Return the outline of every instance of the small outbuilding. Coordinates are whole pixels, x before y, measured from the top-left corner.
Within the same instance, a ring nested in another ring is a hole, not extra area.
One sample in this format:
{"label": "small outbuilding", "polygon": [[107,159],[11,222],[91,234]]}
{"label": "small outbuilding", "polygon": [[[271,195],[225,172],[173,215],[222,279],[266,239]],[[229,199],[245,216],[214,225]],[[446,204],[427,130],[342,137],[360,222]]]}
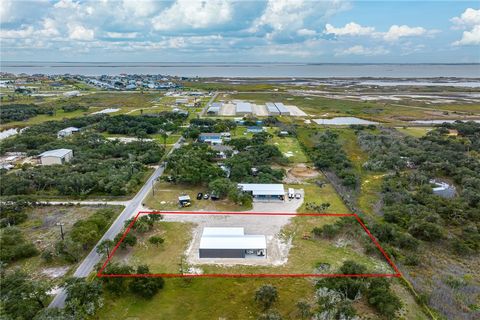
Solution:
{"label": "small outbuilding", "polygon": [[56,150],[52,150],[46,151],[39,155],[41,165],[47,165],[64,164],[70,161],[73,157],[73,150],[69,149],[54,149]]}
{"label": "small outbuilding", "polygon": [[63,138],[71,135],[80,131],[80,129],[76,127],[68,127],[66,128],[61,130],[57,132],[57,138]]}
{"label": "small outbuilding", "polygon": [[430,180],[431,185],[432,184],[436,186],[432,188],[433,193],[438,196],[445,198],[451,198],[455,197],[456,193],[456,187],[445,182],[433,180]]}
{"label": "small outbuilding", "polygon": [[244,235],[244,227],[205,227],[200,240],[199,251],[199,258],[265,258],[267,254],[266,238],[265,235]]}
{"label": "small outbuilding", "polygon": [[188,195],[182,195],[178,197],[179,205],[183,207],[189,206],[191,202],[190,196]]}

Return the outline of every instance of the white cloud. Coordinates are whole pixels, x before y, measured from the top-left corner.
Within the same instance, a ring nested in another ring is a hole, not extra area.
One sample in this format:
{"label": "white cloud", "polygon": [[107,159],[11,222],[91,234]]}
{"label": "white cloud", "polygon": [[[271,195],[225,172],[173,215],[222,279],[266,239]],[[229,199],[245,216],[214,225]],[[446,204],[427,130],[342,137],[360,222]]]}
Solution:
{"label": "white cloud", "polygon": [[457,41],[456,41],[452,44],[456,46],[463,45],[480,45],[480,25],[475,25],[471,31],[464,31],[461,39]]}
{"label": "white cloud", "polygon": [[163,11],[158,15],[152,19],[153,29],[161,31],[170,30],[195,29],[200,29],[222,24],[231,20],[233,12],[230,1],[221,0],[212,0],[206,1],[194,0],[177,0],[173,5]]}
{"label": "white cloud", "polygon": [[136,32],[127,32],[123,33],[119,32],[107,32],[106,34],[108,38],[117,39],[134,39],[138,37],[140,33]]}
{"label": "white cloud", "polygon": [[42,37],[52,37],[60,35],[60,33],[58,29],[57,24],[55,20],[49,18],[45,18],[42,23],[43,28],[37,32],[38,35]]}
{"label": "white cloud", "polygon": [[309,33],[313,36],[313,31],[322,27],[325,19],[349,7],[349,2],[345,1],[319,1],[297,0],[269,0],[265,9],[262,15],[256,19],[248,30],[252,34],[262,35],[266,34],[267,40],[289,41],[294,40],[296,35],[305,36],[305,32]]}
{"label": "white cloud", "polygon": [[80,7],[80,3],[79,2],[75,2],[71,0],[61,0],[56,3],[55,2],[54,8],[63,9],[77,9]]}
{"label": "white cloud", "polygon": [[421,27],[410,27],[406,25],[392,25],[389,30],[385,33],[383,34],[383,38],[388,41],[395,41],[403,37],[421,36],[427,34],[427,30],[425,28]]}
{"label": "white cloud", "polygon": [[90,41],[94,39],[94,32],[92,29],[88,29],[81,25],[70,25],[72,24],[68,25],[69,34],[69,38],[73,40],[86,41]]}
{"label": "white cloud", "polygon": [[471,8],[467,8],[459,17],[455,17],[450,20],[454,23],[454,29],[469,29],[471,30],[464,31],[460,40],[453,42],[453,46],[474,45],[480,45],[480,9],[476,10]]}
{"label": "white cloud", "polygon": [[4,0],[0,1],[0,22],[4,23],[6,22],[10,22],[13,18],[12,11],[13,1],[11,0]]}
{"label": "white cloud", "polygon": [[476,10],[471,8],[467,8],[460,16],[461,17],[454,17],[449,21],[453,22],[456,28],[463,28],[471,26],[480,25],[480,9]]}
{"label": "white cloud", "polygon": [[123,0],[122,6],[125,11],[130,13],[134,15],[136,17],[146,17],[150,16],[155,13],[156,13],[157,9],[157,4],[159,3],[152,0]]}
{"label": "white cloud", "polygon": [[30,37],[34,34],[34,28],[31,26],[25,27],[27,26],[23,26],[23,28],[18,30],[8,30],[0,29],[0,38],[5,39],[24,39]]}
{"label": "white cloud", "polygon": [[317,32],[314,30],[309,29],[305,28],[304,28],[297,30],[297,34],[301,36],[312,36],[316,35]]}
{"label": "white cloud", "polygon": [[381,46],[377,47],[368,48],[361,45],[356,45],[349,48],[342,50],[337,50],[335,56],[352,55],[372,56],[383,55],[388,54],[390,51]]}
{"label": "white cloud", "polygon": [[375,28],[371,27],[367,27],[361,26],[361,25],[354,22],[349,22],[351,23],[347,23],[344,27],[337,28],[330,24],[326,24],[325,28],[324,33],[329,34],[333,34],[339,36],[356,36],[371,35],[375,32]]}

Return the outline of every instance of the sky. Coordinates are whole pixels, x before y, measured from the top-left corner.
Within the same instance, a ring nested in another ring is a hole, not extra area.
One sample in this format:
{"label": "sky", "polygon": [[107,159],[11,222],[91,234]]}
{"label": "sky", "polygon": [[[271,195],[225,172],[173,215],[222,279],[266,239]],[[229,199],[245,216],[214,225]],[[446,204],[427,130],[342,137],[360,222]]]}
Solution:
{"label": "sky", "polygon": [[135,62],[305,62],[328,63],[480,63],[480,1],[345,1],[341,0],[323,1],[282,0],[244,1],[210,0],[206,1],[186,0],[163,1],[145,0],[0,0],[0,52],[2,61]]}

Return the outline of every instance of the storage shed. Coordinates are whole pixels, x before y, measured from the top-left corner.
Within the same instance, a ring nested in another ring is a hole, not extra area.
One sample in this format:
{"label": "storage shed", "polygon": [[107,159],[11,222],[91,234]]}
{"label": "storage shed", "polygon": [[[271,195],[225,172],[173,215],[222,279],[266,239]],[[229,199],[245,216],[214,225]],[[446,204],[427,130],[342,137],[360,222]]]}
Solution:
{"label": "storage shed", "polygon": [[63,164],[70,161],[73,157],[73,150],[69,149],[54,149],[56,150],[52,150],[46,151],[39,155],[41,165],[48,165]]}
{"label": "storage shed", "polygon": [[68,127],[66,128],[61,130],[57,132],[57,138],[61,138],[69,136],[79,131],[80,129],[76,127]]}
{"label": "storage shed", "polygon": [[204,227],[199,248],[199,258],[265,258],[267,253],[266,238],[264,235],[244,235],[244,227]]}

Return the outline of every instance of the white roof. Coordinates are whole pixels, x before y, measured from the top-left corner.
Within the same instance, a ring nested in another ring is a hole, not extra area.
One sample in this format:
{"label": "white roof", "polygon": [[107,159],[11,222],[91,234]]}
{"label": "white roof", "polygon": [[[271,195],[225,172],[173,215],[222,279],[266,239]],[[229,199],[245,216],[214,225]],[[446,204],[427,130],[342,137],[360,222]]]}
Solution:
{"label": "white roof", "polygon": [[253,195],[284,195],[285,193],[284,187],[283,184],[238,184],[238,186],[242,188],[243,191],[248,191],[253,193]]}
{"label": "white roof", "polygon": [[57,157],[62,158],[68,154],[69,153],[74,152],[70,149],[56,149],[54,150],[45,151],[38,156],[42,157]]}
{"label": "white roof", "polygon": [[231,236],[211,236],[201,237],[199,249],[266,249],[266,239],[264,235],[240,235],[236,236],[235,235]]}
{"label": "white roof", "polygon": [[236,104],[236,112],[252,112],[252,107],[250,103],[246,102],[240,102]]}
{"label": "white roof", "polygon": [[269,112],[279,112],[278,108],[276,107],[274,103],[270,102],[268,102],[267,101],[266,106]]}
{"label": "white roof", "polygon": [[290,110],[286,108],[283,103],[279,102],[275,102],[275,105],[280,112],[283,113],[288,113],[289,111]]}
{"label": "white roof", "polygon": [[209,236],[230,236],[237,235],[235,236],[244,235],[244,228],[242,227],[205,227],[203,230],[202,237]]}
{"label": "white roof", "polygon": [[68,127],[59,131],[60,132],[74,132],[79,131],[79,128],[75,127]]}

